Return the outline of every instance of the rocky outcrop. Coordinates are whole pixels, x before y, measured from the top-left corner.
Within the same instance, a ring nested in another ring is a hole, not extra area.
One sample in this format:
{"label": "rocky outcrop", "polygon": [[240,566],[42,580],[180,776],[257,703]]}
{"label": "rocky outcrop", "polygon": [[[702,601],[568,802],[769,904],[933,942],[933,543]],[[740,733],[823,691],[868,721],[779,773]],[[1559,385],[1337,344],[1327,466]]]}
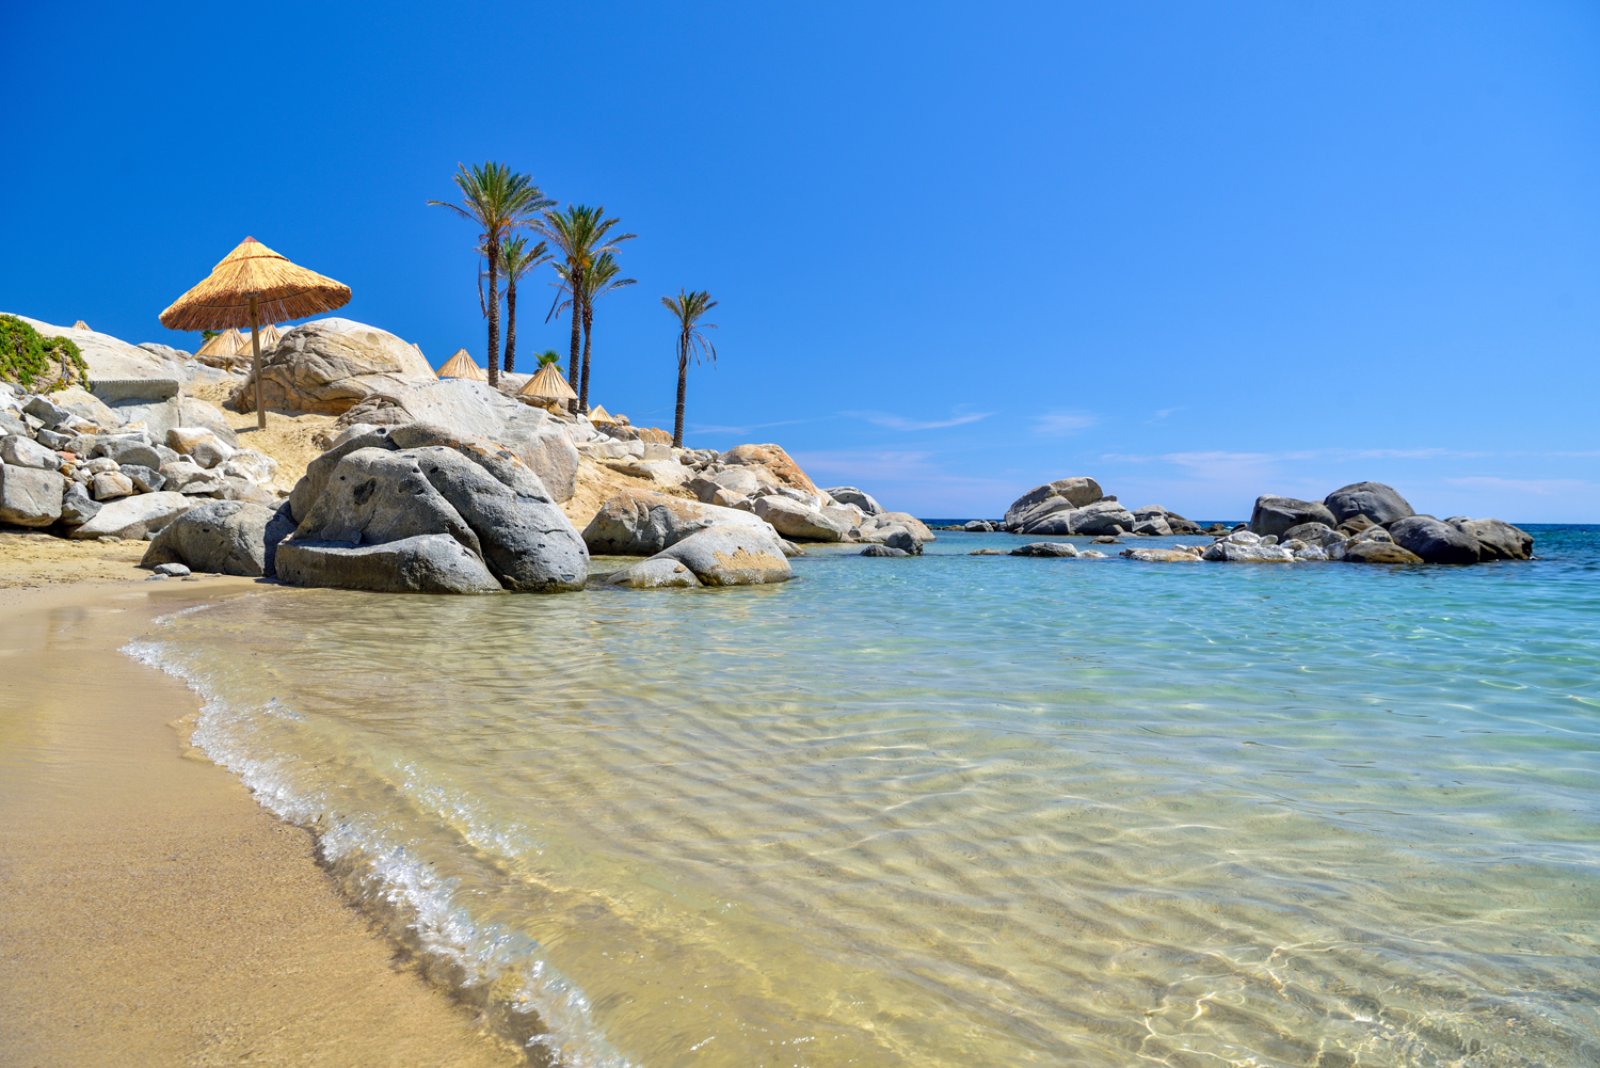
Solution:
{"label": "rocky outcrop", "polygon": [[[277,547],[277,571],[283,581],[351,588],[439,592],[483,592],[485,574],[494,588],[537,593],[581,589],[587,579],[588,553],[584,543],[534,474],[513,451],[481,439],[461,438],[444,428],[412,424],[353,433],[312,464],[290,498],[289,513],[296,525],[293,535]],[[438,537],[452,538],[477,564],[441,547]],[[398,574],[380,575],[384,567],[398,568]],[[364,550],[393,545],[388,553]]]}
{"label": "rocky outcrop", "polygon": [[1010,556],[1069,558],[1077,557],[1079,553],[1075,546],[1069,543],[1057,542],[1037,542],[1027,544],[1010,551]]}
{"label": "rocky outcrop", "polygon": [[1387,529],[1374,525],[1361,531],[1342,545],[1336,546],[1329,552],[1329,558],[1350,563],[1369,564],[1412,565],[1424,563],[1420,557],[1394,542]]}
{"label": "rocky outcrop", "polygon": [[820,495],[819,489],[786,451],[776,444],[746,444],[734,447],[721,455],[720,460],[722,464],[732,466],[756,466],[762,468],[779,484],[812,496]]}
{"label": "rocky outcrop", "polygon": [[[368,398],[436,380],[432,368],[414,347],[387,331],[334,316],[306,323],[284,332],[278,345],[269,353],[263,353],[261,364],[262,402],[270,409],[296,413],[341,414]],[[253,367],[229,400],[238,411],[254,411],[256,388]]]}
{"label": "rocky outcrop", "polygon": [[275,511],[260,504],[236,501],[215,500],[206,502],[174,518],[154,537],[141,562],[141,566],[150,567],[171,563],[180,563],[195,571],[254,577],[267,574],[268,530],[275,517]]}
{"label": "rocky outcrop", "polygon": [[1478,541],[1474,536],[1461,528],[1430,516],[1412,515],[1393,522],[1388,528],[1389,535],[1396,544],[1413,553],[1426,563],[1456,564],[1478,563],[1479,558]]}
{"label": "rocky outcrop", "polygon": [[67,483],[56,471],[27,466],[0,464],[0,523],[30,528],[47,527],[62,517],[63,499]]}
{"label": "rocky outcrop", "polygon": [[703,585],[688,567],[676,559],[661,557],[638,562],[609,576],[606,580],[608,584],[637,589],[696,588]]}
{"label": "rocky outcrop", "polygon": [[1213,562],[1242,563],[1293,563],[1296,557],[1291,550],[1276,543],[1276,537],[1270,536],[1265,538],[1251,531],[1234,531],[1219,539],[1203,551],[1202,559]]}
{"label": "rocky outcrop", "polygon": [[1330,526],[1343,524],[1358,516],[1365,516],[1373,523],[1384,527],[1415,514],[1410,504],[1393,488],[1385,484],[1367,481],[1350,484],[1330,493],[1322,502],[1334,518]]}
{"label": "rocky outcrop", "polygon": [[195,499],[182,493],[164,491],[120,498],[104,504],[91,519],[71,531],[69,537],[85,540],[107,537],[119,537],[127,540],[148,538],[154,535],[174,519],[195,505]]}
{"label": "rocky outcrop", "polygon": [[626,491],[609,499],[583,531],[583,539],[591,553],[605,555],[653,555],[700,531],[719,524],[762,526],[761,521],[752,513],[639,491]]}
{"label": "rocky outcrop", "polygon": [[867,515],[877,515],[885,511],[872,496],[859,488],[851,486],[842,486],[826,489],[824,493],[840,504],[853,505]]}
{"label": "rocky outcrop", "polygon": [[771,529],[728,524],[710,527],[679,541],[652,559],[673,559],[687,567],[704,586],[719,586],[763,584],[787,581],[793,577],[791,568],[776,535]]}
{"label": "rocky outcrop", "polygon": [[406,384],[372,396],[347,410],[338,422],[343,429],[359,426],[391,426],[412,423],[441,427],[462,438],[477,438],[495,442],[512,452],[541,479],[547,492],[558,502],[569,500],[574,492],[579,454],[570,432],[541,409],[522,404],[480,382],[461,380],[431,380]]}
{"label": "rocky outcrop", "polygon": [[846,539],[851,529],[851,524],[842,518],[826,514],[823,510],[811,507],[785,496],[773,494],[757,498],[753,504],[753,512],[785,537],[797,541],[839,542]]}
{"label": "rocky outcrop", "polygon": [[1002,525],[1005,529],[1020,533],[1035,533],[1034,526],[1047,516],[1057,513],[1087,506],[1103,499],[1104,495],[1098,482],[1089,477],[1068,477],[1036,487],[1017,499],[1006,511]]}
{"label": "rocky outcrop", "polygon": [[476,594],[498,592],[503,589],[481,559],[453,536],[444,534],[414,536],[376,545],[351,545],[339,542],[287,541],[278,547],[276,566],[279,579],[294,585],[327,587],[398,593]]}
{"label": "rocky outcrop", "polygon": [[1280,537],[1294,527],[1308,523],[1321,523],[1331,528],[1338,522],[1328,508],[1321,504],[1282,496],[1264,495],[1257,498],[1249,524],[1250,531],[1258,535]]}
{"label": "rocky outcrop", "polygon": [[1461,530],[1476,541],[1480,561],[1511,560],[1526,560],[1532,558],[1533,538],[1517,527],[1498,519],[1471,519],[1464,517],[1452,517],[1444,521]]}

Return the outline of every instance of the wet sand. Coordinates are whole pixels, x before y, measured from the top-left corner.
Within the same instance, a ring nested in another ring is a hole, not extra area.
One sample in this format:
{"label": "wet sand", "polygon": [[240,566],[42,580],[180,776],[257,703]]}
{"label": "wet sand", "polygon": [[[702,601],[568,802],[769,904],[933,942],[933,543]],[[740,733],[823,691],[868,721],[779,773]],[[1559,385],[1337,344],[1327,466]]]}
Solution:
{"label": "wet sand", "polygon": [[467,1010],[451,1002],[396,958],[394,948],[343,900],[315,859],[310,834],[270,817],[232,776],[187,749],[187,727],[199,703],[183,685],[117,651],[161,614],[222,596],[293,596],[243,579],[209,578],[196,582],[107,582],[0,590],[0,1065],[503,1065],[520,1063],[516,1052],[487,1038]]}

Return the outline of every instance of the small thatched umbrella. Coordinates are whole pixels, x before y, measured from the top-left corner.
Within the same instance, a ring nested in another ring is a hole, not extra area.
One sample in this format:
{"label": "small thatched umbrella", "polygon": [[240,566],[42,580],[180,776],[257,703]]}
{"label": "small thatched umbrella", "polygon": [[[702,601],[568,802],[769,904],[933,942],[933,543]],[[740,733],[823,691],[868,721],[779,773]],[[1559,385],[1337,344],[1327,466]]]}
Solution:
{"label": "small thatched umbrella", "polygon": [[452,378],[480,381],[486,381],[487,377],[483,369],[475,363],[465,348],[461,348],[435,373],[439,379]]}
{"label": "small thatched umbrella", "polygon": [[81,319],[74,322],[72,329],[90,331],[91,329],[87,323]]}
{"label": "small thatched umbrella", "polygon": [[263,349],[274,349],[281,341],[282,335],[280,331],[275,325],[269,324],[260,330],[260,341]]}
{"label": "small thatched umbrella", "polygon": [[548,406],[556,405],[577,399],[577,395],[555,364],[551,363],[544,366],[526,382],[516,395],[533,403]]}
{"label": "small thatched umbrella", "polygon": [[231,328],[208,339],[195,353],[195,358],[203,362],[224,366],[230,365],[235,358],[243,354],[247,347],[242,337],[236,329]]}
{"label": "small thatched umbrella", "polygon": [[613,424],[617,421],[604,409],[603,405],[597,405],[588,412],[590,421],[597,424],[602,423]]}
{"label": "small thatched umbrella", "polygon": [[215,267],[211,274],[162,312],[159,320],[170,329],[196,330],[251,326],[258,428],[266,427],[260,360],[260,323],[299,318],[339,308],[349,301],[352,292],[345,285],[296,265],[249,236]]}

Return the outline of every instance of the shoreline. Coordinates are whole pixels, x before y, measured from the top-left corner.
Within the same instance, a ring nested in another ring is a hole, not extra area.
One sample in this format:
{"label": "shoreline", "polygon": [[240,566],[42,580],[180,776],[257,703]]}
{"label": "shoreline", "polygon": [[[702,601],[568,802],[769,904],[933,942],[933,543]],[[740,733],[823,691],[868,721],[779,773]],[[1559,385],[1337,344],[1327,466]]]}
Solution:
{"label": "shoreline", "polygon": [[313,835],[268,813],[233,775],[191,748],[187,737],[201,702],[182,682],[121,652],[161,615],[267,589],[248,579],[214,577],[195,582],[59,581],[40,588],[0,588],[0,662],[11,681],[0,694],[0,1064],[221,1063],[510,1065],[524,1063],[519,1051],[491,1037],[467,1011],[406,964],[398,948],[344,897],[316,857]]}

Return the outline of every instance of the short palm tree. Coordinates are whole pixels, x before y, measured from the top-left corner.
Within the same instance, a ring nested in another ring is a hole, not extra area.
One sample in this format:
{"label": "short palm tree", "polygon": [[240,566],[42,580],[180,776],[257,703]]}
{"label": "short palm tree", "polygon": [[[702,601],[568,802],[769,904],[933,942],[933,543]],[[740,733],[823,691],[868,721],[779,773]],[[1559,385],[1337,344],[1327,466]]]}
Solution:
{"label": "short palm tree", "polygon": [[547,349],[537,357],[539,369],[552,364],[558,364],[560,359],[560,355],[555,349]]}
{"label": "short palm tree", "polygon": [[[545,212],[539,228],[549,239],[556,253],[563,258],[557,269],[569,295],[565,304],[571,307],[571,326],[568,377],[570,382],[579,382],[579,356],[586,276],[596,259],[607,252],[615,252],[619,244],[636,236],[632,234],[611,234],[619,219],[606,217],[604,206],[571,205],[564,209]],[[551,318],[559,308],[552,306]],[[573,401],[575,411],[579,402]]]}
{"label": "short palm tree", "polygon": [[489,385],[497,387],[499,378],[499,300],[498,277],[501,266],[502,247],[512,231],[555,202],[544,196],[528,175],[513,171],[503,163],[488,162],[470,167],[460,163],[454,179],[463,199],[461,204],[430,200],[429,205],[446,207],[481,228],[478,245],[487,261],[489,293],[483,307],[488,320],[487,369]]}
{"label": "short palm tree", "polygon": [[[586,273],[583,284],[582,327],[582,353],[579,365],[580,381],[574,381],[573,386],[579,394],[578,406],[580,411],[587,412],[591,362],[593,311],[593,300],[607,293],[636,284],[636,279],[618,277],[620,271],[613,253],[605,252],[596,258]],[[562,278],[562,287],[567,295],[557,307],[557,312],[569,307],[572,299],[571,289],[566,280],[566,272],[558,265],[557,272]]]}
{"label": "short palm tree", "polygon": [[662,297],[661,302],[676,318],[678,325],[678,378],[676,411],[673,447],[683,448],[683,440],[687,371],[691,355],[697,359],[708,358],[714,363],[717,353],[714,345],[702,331],[715,328],[716,324],[699,322],[700,318],[718,304],[706,291],[685,291],[681,289],[677,297]]}
{"label": "short palm tree", "polygon": [[519,280],[533,268],[551,259],[547,245],[543,240],[530,245],[527,236],[519,235],[506,239],[501,251],[501,258],[507,279],[506,298],[507,324],[504,359],[504,370],[506,374],[514,373],[516,334],[517,288]]}

